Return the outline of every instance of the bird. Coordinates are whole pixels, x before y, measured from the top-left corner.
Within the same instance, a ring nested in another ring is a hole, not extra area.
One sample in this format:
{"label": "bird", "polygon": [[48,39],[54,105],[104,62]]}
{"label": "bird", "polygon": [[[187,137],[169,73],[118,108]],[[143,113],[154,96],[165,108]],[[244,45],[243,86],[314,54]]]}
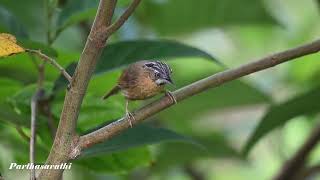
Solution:
{"label": "bird", "polygon": [[171,99],[172,103],[177,103],[175,96],[169,91],[165,89],[165,85],[170,84],[174,84],[171,78],[172,70],[169,65],[161,61],[157,60],[152,61],[148,60],[142,60],[131,64],[125,69],[123,71],[118,80],[117,84],[101,98],[105,100],[108,98],[121,92],[126,99],[125,110],[126,116],[129,122],[130,127],[132,127],[132,123],[131,119],[134,120],[134,116],[132,114],[128,109],[129,101],[142,100],[148,99],[157,95],[161,93],[164,93]]}

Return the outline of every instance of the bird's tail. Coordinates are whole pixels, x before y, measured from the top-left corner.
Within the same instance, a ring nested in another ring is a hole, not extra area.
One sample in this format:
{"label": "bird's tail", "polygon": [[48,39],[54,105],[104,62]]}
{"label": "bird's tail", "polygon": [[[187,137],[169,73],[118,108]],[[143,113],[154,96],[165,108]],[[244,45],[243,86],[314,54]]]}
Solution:
{"label": "bird's tail", "polygon": [[101,98],[104,99],[102,100],[106,99],[111,96],[116,94],[120,91],[120,87],[118,86],[116,86],[113,88]]}

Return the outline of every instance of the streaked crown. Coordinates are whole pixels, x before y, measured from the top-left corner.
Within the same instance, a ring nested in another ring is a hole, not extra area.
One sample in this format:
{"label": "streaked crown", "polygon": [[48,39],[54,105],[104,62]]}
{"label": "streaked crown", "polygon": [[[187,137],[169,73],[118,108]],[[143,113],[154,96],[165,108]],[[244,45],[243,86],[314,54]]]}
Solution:
{"label": "streaked crown", "polygon": [[152,62],[147,62],[143,65],[146,65],[144,66],[152,70],[154,73],[155,82],[159,85],[162,85],[170,83],[171,84],[173,83],[171,79],[171,76],[172,70],[166,63],[159,61],[150,61]]}

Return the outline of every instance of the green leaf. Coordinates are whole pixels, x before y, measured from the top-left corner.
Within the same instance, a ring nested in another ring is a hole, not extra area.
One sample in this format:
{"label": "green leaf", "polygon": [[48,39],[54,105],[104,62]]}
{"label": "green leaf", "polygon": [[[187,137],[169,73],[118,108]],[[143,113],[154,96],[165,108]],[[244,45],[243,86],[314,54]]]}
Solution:
{"label": "green leaf", "polygon": [[103,153],[109,153],[123,150],[128,149],[134,147],[163,142],[178,141],[200,146],[196,142],[191,139],[176,133],[168,129],[154,127],[142,124],[128,129],[122,133],[107,141],[84,150],[82,154],[80,154],[84,157],[101,155]]}
{"label": "green leaf", "polygon": [[214,57],[207,53],[203,51],[198,49],[178,42],[166,40],[139,40],[135,41],[128,41],[111,44],[105,48],[101,56],[95,72],[96,74],[106,72],[112,69],[120,67],[134,62],[139,60],[152,59],[162,59],[182,57],[199,57],[211,60],[219,64],[220,64]]}
{"label": "green leaf", "polygon": [[315,113],[320,111],[320,103],[316,100],[320,100],[320,88],[315,88],[315,89],[295,97],[288,101],[278,105],[271,106],[268,111],[259,123],[245,145],[243,149],[243,154],[247,155],[257,142],[268,133],[274,129],[283,125],[290,120],[295,117],[302,115],[310,114]]}
{"label": "green leaf", "polygon": [[[0,134],[1,143],[9,150],[10,154],[11,157],[11,153],[14,159],[14,162],[18,163],[25,164],[29,162],[29,151],[29,142],[22,138],[19,134],[15,128],[6,124],[4,128],[2,130]],[[41,144],[37,141],[36,148],[36,157],[37,163],[45,163],[45,161],[49,152],[50,148],[46,148]],[[5,166],[9,168],[9,164]]]}
{"label": "green leaf", "polygon": [[98,4],[98,0],[70,0],[66,6],[64,7],[59,15],[58,20],[58,24],[60,31],[71,25],[75,24],[80,22],[94,17]]}
{"label": "green leaf", "polygon": [[[69,83],[67,79],[61,74],[60,75],[55,81],[52,89],[53,94],[54,93],[56,93],[60,90],[65,88],[68,84]],[[77,63],[76,62],[72,62],[72,63],[68,65],[65,69],[69,74],[70,75],[72,76],[74,73],[75,69],[77,65]]]}
{"label": "green leaf", "polygon": [[[252,105],[264,103],[270,103],[270,99],[268,95],[252,85],[248,83],[239,80],[235,80],[218,87],[209,90],[187,99],[175,105],[160,113],[159,116],[165,121],[166,125],[182,132],[186,133],[205,132],[204,128],[210,128],[206,131],[212,131],[214,127],[208,126],[197,129],[195,125],[198,122],[203,118],[203,114],[212,114],[215,112],[226,108],[239,107],[247,105]],[[173,70],[173,79],[176,85],[176,89],[183,87],[191,83],[204,78],[221,71],[221,69],[211,62],[199,59],[189,58],[191,59],[183,59],[183,61],[174,61],[170,64]],[[218,119],[213,114],[209,120],[216,121],[222,121],[222,119]]]}
{"label": "green leaf", "polygon": [[147,147],[140,147],[142,148],[137,148],[131,149],[127,151],[116,152],[105,156],[93,157],[82,159],[75,160],[75,163],[84,167],[85,167],[90,170],[97,172],[113,173],[120,174],[125,174],[138,167],[144,167],[149,165],[152,159],[151,155]]}
{"label": "green leaf", "polygon": [[16,112],[14,110],[9,104],[5,103],[0,103],[0,120],[8,122],[16,125],[27,126],[31,123],[29,121],[30,117],[25,115],[26,114],[19,114]]}
{"label": "green leaf", "polygon": [[267,11],[262,0],[258,0],[254,1],[250,0],[203,0],[199,1],[189,0],[177,0],[155,1],[148,0],[143,2],[138,10],[138,19],[145,24],[148,25],[156,31],[162,34],[171,34],[188,33],[201,30],[205,28],[209,28],[215,26],[221,26],[241,24],[276,24],[274,19]]}
{"label": "green leaf", "polygon": [[6,88],[1,88],[0,91],[0,103],[3,102],[10,96],[19,90],[22,86],[20,82],[18,81],[12,80],[14,79],[4,78],[0,77],[0,86]]}
{"label": "green leaf", "polygon": [[12,34],[13,34],[18,37],[27,37],[27,33],[26,29],[22,24],[22,23],[17,20],[17,19],[11,12],[4,8],[5,7],[0,6],[0,15],[1,19],[0,26],[0,32],[6,32]]}
{"label": "green leaf", "polygon": [[156,170],[166,170],[173,166],[189,163],[197,159],[220,158],[226,157],[231,158],[241,158],[239,154],[227,141],[225,137],[220,134],[216,133],[212,133],[205,137],[192,137],[194,140],[205,147],[205,150],[189,143],[181,142],[171,142],[163,144],[156,146],[156,160],[152,168]]}

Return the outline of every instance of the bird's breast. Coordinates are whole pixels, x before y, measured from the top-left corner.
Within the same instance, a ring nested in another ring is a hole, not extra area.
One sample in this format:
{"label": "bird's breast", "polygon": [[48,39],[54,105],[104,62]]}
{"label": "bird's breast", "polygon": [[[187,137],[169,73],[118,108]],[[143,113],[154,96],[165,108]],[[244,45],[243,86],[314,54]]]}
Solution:
{"label": "bird's breast", "polygon": [[136,83],[131,85],[131,87],[122,90],[122,91],[124,95],[127,99],[134,100],[141,100],[150,98],[158,94],[162,91],[164,90],[164,86],[158,86],[152,79],[148,78],[140,78]]}

